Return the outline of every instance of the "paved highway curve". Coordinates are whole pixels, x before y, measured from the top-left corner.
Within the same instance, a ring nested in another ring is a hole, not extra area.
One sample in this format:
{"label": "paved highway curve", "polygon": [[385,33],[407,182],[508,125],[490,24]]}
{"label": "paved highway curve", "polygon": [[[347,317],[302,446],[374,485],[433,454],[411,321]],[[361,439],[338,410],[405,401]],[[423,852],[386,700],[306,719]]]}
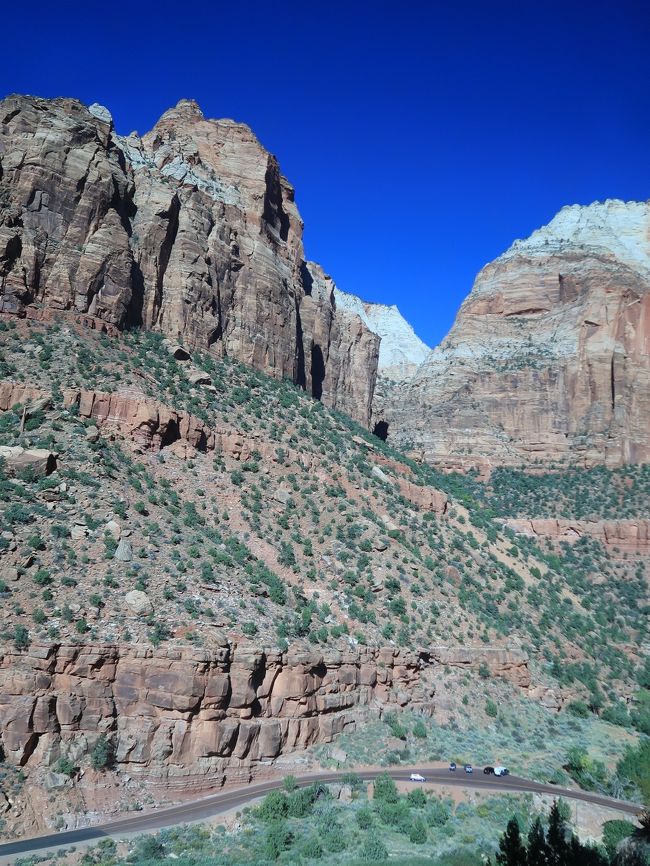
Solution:
{"label": "paved highway curve", "polygon": [[[106,837],[120,837],[124,835],[154,830],[173,825],[203,820],[245,805],[252,800],[283,786],[281,778],[227,789],[194,801],[145,813],[132,814],[101,825],[25,839],[0,845],[0,857],[32,854],[47,848],[59,848]],[[583,791],[566,789],[510,775],[504,778],[483,775],[482,770],[470,775],[460,769],[454,773],[446,769],[421,767],[366,770],[362,768],[355,771],[364,781],[370,781],[385,771],[396,781],[409,781],[410,772],[422,773],[429,782],[478,789],[547,794],[612,808],[635,815],[643,808],[637,804]],[[340,782],[345,772],[323,772],[303,776],[297,779],[299,785]]]}

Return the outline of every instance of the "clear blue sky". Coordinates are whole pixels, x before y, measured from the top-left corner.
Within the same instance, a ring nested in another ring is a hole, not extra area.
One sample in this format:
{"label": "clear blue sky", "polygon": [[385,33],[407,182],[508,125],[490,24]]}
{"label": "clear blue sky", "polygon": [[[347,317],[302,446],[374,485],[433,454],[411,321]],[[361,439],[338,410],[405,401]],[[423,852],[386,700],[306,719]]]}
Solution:
{"label": "clear blue sky", "polygon": [[342,288],[373,301],[397,304],[425,341],[433,345],[444,336],[481,266],[550,218],[562,205],[613,198],[650,199],[650,6],[640,2],[589,0],[400,2],[297,2],[293,0],[102,3],[35,0],[3,4],[0,91],[75,97],[110,107],[119,132],[147,131],[165,109],[184,97],[196,98],[207,117],[232,117],[250,124],[264,145],[278,156],[284,173],[296,187],[298,204],[304,218],[306,255],[321,262]]}

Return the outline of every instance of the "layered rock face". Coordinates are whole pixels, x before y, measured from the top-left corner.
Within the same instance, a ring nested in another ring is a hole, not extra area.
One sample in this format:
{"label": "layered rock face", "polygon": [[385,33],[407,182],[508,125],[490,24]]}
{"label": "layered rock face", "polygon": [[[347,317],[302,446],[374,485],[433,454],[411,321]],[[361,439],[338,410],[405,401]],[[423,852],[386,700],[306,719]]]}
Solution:
{"label": "layered rock face", "polygon": [[585,207],[565,207],[550,223],[482,269],[449,334],[384,410],[392,441],[413,443],[426,460],[452,466],[515,464],[539,460],[582,465],[640,463],[650,460],[650,203],[610,201]]}
{"label": "layered rock face", "polygon": [[519,534],[556,541],[575,542],[586,536],[596,539],[607,548],[611,555],[617,551],[622,555],[631,554],[650,554],[650,519],[630,519],[594,521],[546,518],[527,519],[523,518],[512,518],[505,521],[503,525]]}
{"label": "layered rock face", "polygon": [[314,291],[316,267],[305,263],[302,242],[302,223],[294,201],[294,190],[281,174],[276,159],[263,148],[247,126],[228,120],[206,120],[195,103],[185,100],[166,113],[147,136],[116,136],[109,113],[99,105],[87,108],[75,100],[11,96],[0,103],[0,312],[25,315],[36,306],[88,315],[117,328],[137,326],[154,329],[189,346],[238,359],[279,378],[286,376],[329,404],[367,425],[375,380],[379,341],[354,314],[337,313],[331,291]]}
{"label": "layered rock face", "polygon": [[111,645],[33,645],[27,654],[5,650],[0,667],[0,727],[5,755],[14,765],[47,768],[62,753],[78,761],[102,733],[111,739],[118,769],[161,776],[219,774],[224,778],[249,778],[260,763],[317,742],[325,742],[354,722],[358,708],[385,704],[408,705],[432,713],[433,688],[427,681],[425,662],[418,656],[393,649],[331,651],[327,657],[308,651],[292,650],[284,654],[225,643],[217,653],[193,650],[152,651]]}
{"label": "layered rock face", "polygon": [[530,685],[527,656],[519,650],[435,647],[417,654],[392,647],[331,650],[325,655],[297,648],[284,653],[224,642],[218,652],[189,649],[154,650],[103,644],[33,644],[26,653],[6,647],[0,657],[0,741],[9,762],[32,769],[49,767],[63,753],[79,761],[102,733],[112,741],[117,769],[161,777],[210,775],[211,779],[250,778],[262,763],[315,743],[331,742],[335,734],[355,723],[362,708],[404,705],[428,714],[433,713],[434,678],[444,665],[475,669],[486,664],[492,676],[504,677],[523,689]]}

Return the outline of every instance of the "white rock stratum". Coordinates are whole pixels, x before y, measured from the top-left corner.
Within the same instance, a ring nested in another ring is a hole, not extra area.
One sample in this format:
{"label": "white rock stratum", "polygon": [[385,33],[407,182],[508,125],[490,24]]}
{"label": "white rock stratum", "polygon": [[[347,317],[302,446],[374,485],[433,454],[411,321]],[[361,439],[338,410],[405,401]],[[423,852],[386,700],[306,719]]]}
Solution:
{"label": "white rock stratum", "polygon": [[412,327],[403,317],[396,306],[365,302],[358,297],[335,288],[334,293],[337,308],[346,310],[359,316],[368,329],[381,337],[379,356],[378,371],[380,375],[397,382],[403,381],[411,377],[430,352],[430,348],[417,336]]}
{"label": "white rock stratum", "polygon": [[392,442],[413,445],[426,460],[452,467],[528,463],[534,461],[616,466],[650,461],[650,203],[611,200],[586,206],[565,207],[545,226],[525,240],[517,240],[506,252],[482,269],[449,334],[410,378],[394,389],[382,413]]}

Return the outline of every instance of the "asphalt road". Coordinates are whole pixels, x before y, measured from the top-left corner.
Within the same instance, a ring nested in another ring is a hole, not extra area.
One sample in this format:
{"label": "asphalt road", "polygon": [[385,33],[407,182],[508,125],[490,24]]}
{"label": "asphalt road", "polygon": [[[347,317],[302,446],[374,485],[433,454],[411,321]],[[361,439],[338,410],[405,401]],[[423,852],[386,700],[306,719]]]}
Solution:
{"label": "asphalt road", "polygon": [[[281,778],[224,790],[191,802],[125,817],[101,825],[25,839],[0,845],[0,857],[32,854],[47,848],[59,848],[106,837],[116,837],[154,830],[173,825],[204,820],[242,806],[282,786]],[[539,783],[510,775],[504,778],[483,775],[481,768],[473,774],[466,774],[461,768],[455,772],[439,768],[413,767],[409,768],[370,770],[360,769],[356,771],[363,780],[370,781],[385,771],[396,781],[409,781],[409,773],[416,772],[424,775],[429,782],[478,789],[501,791],[548,794],[616,809],[635,816],[641,809],[640,805],[596,794]],[[299,786],[317,782],[340,782],[345,772],[323,772],[297,778]]]}

